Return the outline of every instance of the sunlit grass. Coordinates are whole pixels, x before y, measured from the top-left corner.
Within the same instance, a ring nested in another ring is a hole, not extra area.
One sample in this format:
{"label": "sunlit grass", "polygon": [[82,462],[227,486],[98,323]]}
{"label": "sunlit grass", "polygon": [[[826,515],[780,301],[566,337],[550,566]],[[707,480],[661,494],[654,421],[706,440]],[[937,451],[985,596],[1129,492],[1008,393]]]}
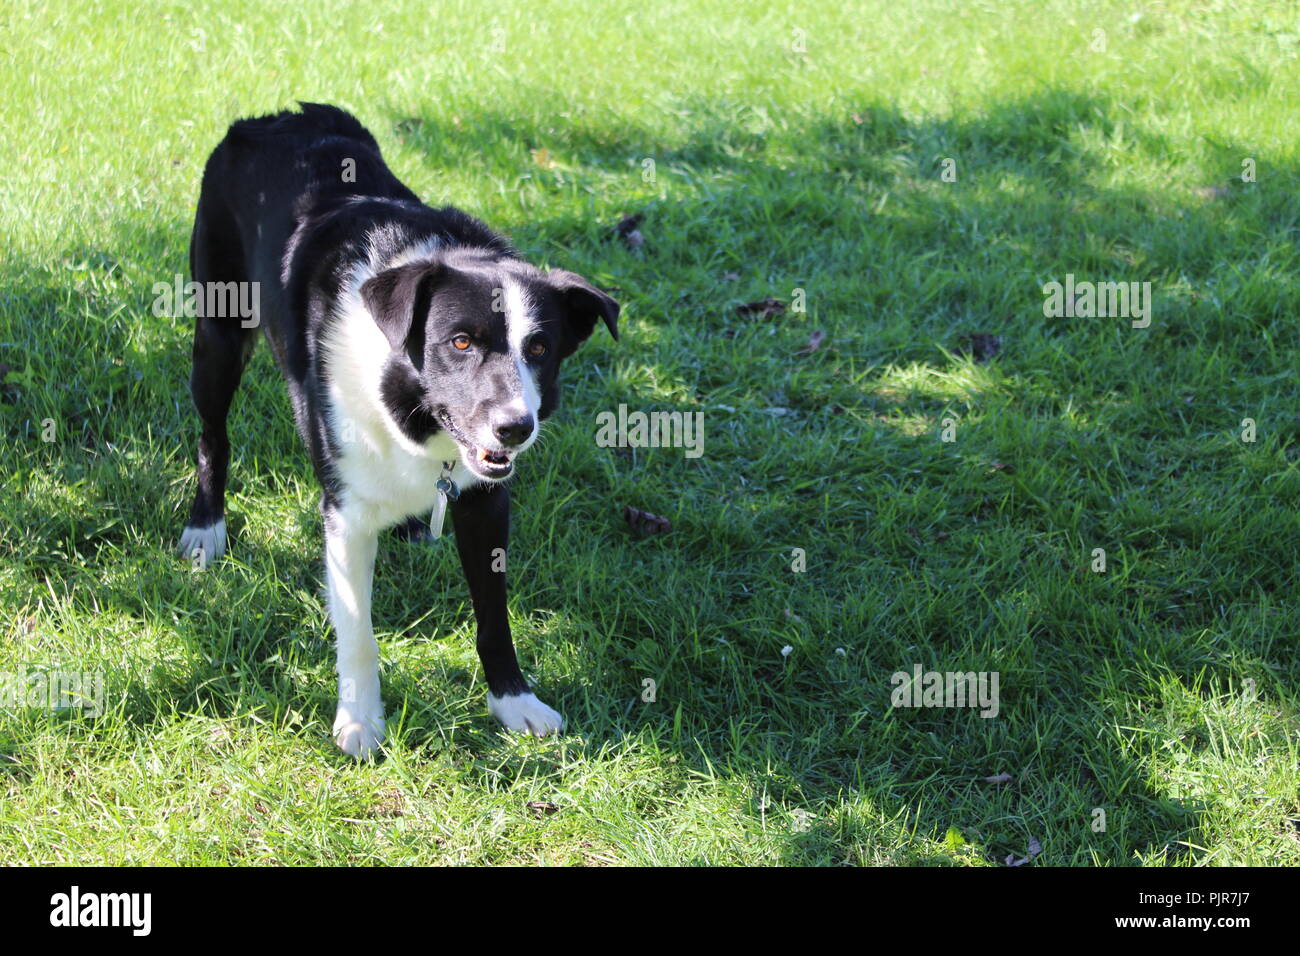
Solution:
{"label": "sunlit grass", "polygon": [[[360,3],[10,3],[0,11],[9,65],[0,84],[0,364],[0,667],[102,671],[108,691],[103,715],[0,708],[0,860],[28,863],[998,864],[1038,839],[1046,864],[1298,864],[1295,541],[1300,540],[1300,281],[1300,157],[1293,121],[1300,71],[1293,4],[1257,2],[774,3]],[[383,541],[374,602],[390,717],[388,757],[375,767],[348,764],[328,740],[334,683],[321,588],[317,492],[270,355],[256,354],[231,416],[230,556],[203,574],[171,554],[192,490],[196,422],[188,398],[189,322],[151,314],[152,286],[182,273],[202,162],[232,118],[287,107],[300,98],[348,106],[374,131],[394,172],[431,203],[453,202],[507,231],[532,260],[585,273],[624,302],[621,342],[598,335],[566,366],[564,403],[515,483],[510,613],[525,669],[571,730],[548,742],[507,737],[487,717],[467,596],[450,542],[424,549]],[[1001,714],[890,708],[890,674],[913,666],[1001,674]],[[706,453],[596,447],[596,414],[619,407],[703,412]],[[1065,277],[1152,282],[1155,320],[1046,318],[1041,288]],[[670,518],[671,534],[635,541],[621,519],[626,504]],[[640,252],[610,238],[621,215],[644,213]],[[737,306],[773,297],[792,307],[771,319],[739,314]],[[971,356],[971,336],[997,336],[996,355]]]}

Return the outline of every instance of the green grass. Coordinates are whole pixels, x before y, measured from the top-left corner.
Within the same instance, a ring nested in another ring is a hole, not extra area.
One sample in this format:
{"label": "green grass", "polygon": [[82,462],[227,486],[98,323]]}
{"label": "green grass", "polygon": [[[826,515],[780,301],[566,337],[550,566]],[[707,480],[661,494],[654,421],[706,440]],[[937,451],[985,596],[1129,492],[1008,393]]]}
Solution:
{"label": "green grass", "polygon": [[[1300,539],[1300,146],[1300,31],[1293,3],[1224,2],[782,3],[469,3],[7,2],[0,13],[0,361],[7,365],[0,419],[0,671],[75,669],[105,674],[108,706],[98,718],[30,707],[0,711],[0,863],[180,863],[995,864],[1039,841],[1038,865],[1300,864],[1297,543]],[[565,404],[516,481],[510,612],[525,671],[570,723],[566,736],[542,742],[503,735],[487,716],[467,597],[451,548],[383,543],[375,594],[391,737],[384,762],[355,767],[328,740],[335,685],[320,586],[317,492],[269,354],[260,348],[232,414],[231,556],[203,574],[171,555],[191,498],[196,421],[187,396],[189,321],[154,317],[152,285],[182,272],[202,162],[233,118],[286,107],[299,98],[345,105],[373,130],[395,172],[429,202],[454,202],[509,233],[532,260],[585,273],[625,303],[622,342],[598,334],[567,366]],[[618,407],[705,412],[705,455],[595,447],[596,413]],[[890,674],[912,668],[999,673],[1001,713],[890,707]],[[1153,283],[1154,320],[1044,318],[1042,285],[1076,278]],[[772,319],[738,317],[737,304],[805,289],[807,310]],[[621,520],[626,503],[670,518],[672,533],[636,541]],[[608,240],[609,227],[625,212],[645,213],[640,253]],[[1001,352],[983,363],[962,354],[964,335],[1000,335]]]}

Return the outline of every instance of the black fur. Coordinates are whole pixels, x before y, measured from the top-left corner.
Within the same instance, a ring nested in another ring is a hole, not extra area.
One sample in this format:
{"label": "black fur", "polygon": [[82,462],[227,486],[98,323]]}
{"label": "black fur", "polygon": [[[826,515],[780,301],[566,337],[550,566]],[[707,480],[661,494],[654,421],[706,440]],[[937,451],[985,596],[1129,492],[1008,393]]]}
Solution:
{"label": "black fur", "polygon": [[[406,437],[419,444],[445,431],[467,448],[480,447],[505,456],[537,427],[530,417],[502,411],[502,398],[521,378],[506,337],[507,327],[493,300],[503,275],[527,291],[538,327],[525,360],[541,395],[536,417],[546,418],[558,404],[558,364],[591,334],[598,319],[617,337],[618,303],[569,271],[544,272],[521,259],[509,241],[459,209],[427,207],[386,168],[375,139],[354,117],[334,107],[302,103],[302,110],[237,121],[206,163],[191,243],[190,264],[194,281],[256,283],[260,299],[259,324],[286,379],[295,420],[323,490],[322,509],[328,524],[348,493],[337,465],[342,454],[329,419],[328,367],[322,362],[322,345],[351,275],[363,262],[389,263],[411,248],[436,238],[441,245],[431,257],[379,271],[360,285],[359,297],[392,348],[381,369],[375,368],[385,409]],[[450,509],[478,626],[478,645],[490,689],[498,696],[527,691],[514,654],[506,615],[504,575],[490,568],[493,550],[507,546],[509,491],[488,478],[464,491]],[[198,455],[198,487],[190,517],[191,528],[207,529],[223,518],[229,449],[225,419],[257,335],[236,317],[199,315],[195,332],[191,388],[202,426]],[[419,539],[428,530],[417,517],[400,525],[405,536]],[[463,334],[473,341],[462,351],[454,342]]]}

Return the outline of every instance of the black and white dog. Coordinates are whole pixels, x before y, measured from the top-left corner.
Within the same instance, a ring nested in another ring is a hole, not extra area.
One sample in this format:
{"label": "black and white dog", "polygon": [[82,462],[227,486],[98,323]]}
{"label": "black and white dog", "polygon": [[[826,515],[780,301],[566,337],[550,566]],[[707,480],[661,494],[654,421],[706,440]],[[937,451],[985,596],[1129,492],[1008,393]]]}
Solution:
{"label": "black and white dog", "polygon": [[616,339],[619,304],[581,277],[566,271],[542,271],[521,259],[506,239],[454,207],[428,208],[388,170],[372,135],[350,114],[329,106],[302,104],[302,110],[236,122],[206,164],[190,249],[191,274],[197,283],[252,283],[259,309],[253,322],[199,307],[190,388],[202,425],[197,457],[198,489],[179,551],[206,563],[225,551],[224,497],[229,456],[226,416],[261,327],[288,382],[295,418],[321,485],[329,614],[337,636],[339,703],[333,730],[338,746],[355,757],[371,756],[385,735],[376,646],[371,620],[371,591],[378,532],[396,524],[417,535],[430,513],[436,536],[448,507],[472,601],[491,711],[507,728],[544,735],[562,730],[563,718],[533,694],[519,669],[508,623],[504,563],[509,521],[508,477],[558,400],[557,369],[602,320]]}

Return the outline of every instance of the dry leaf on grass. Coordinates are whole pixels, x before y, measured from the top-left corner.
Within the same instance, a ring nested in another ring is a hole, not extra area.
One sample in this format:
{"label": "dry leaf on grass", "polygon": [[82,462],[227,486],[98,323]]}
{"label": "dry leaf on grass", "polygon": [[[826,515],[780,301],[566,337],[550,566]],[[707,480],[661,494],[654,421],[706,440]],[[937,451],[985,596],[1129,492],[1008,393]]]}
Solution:
{"label": "dry leaf on grass", "polygon": [[802,349],[798,350],[797,354],[810,354],[818,350],[825,338],[825,333],[820,330],[814,330],[809,337],[808,344]]}
{"label": "dry leaf on grass", "polygon": [[786,310],[785,302],[771,297],[762,300],[741,304],[736,307],[736,312],[740,315],[748,317],[766,318],[781,314]]}
{"label": "dry leaf on grass", "polygon": [[630,506],[625,506],[624,515],[626,522],[633,531],[644,536],[650,536],[668,533],[672,528],[671,523],[667,519]]}
{"label": "dry leaf on grass", "polygon": [[1016,867],[1022,866],[1030,862],[1038,856],[1042,851],[1041,845],[1037,839],[1031,836],[1027,848],[1027,856],[1023,858],[1017,858],[1014,853],[1007,856],[1004,861],[1007,866]]}
{"label": "dry leaf on grass", "polygon": [[972,333],[961,337],[959,351],[963,354],[968,354],[977,362],[986,362],[997,356],[1001,349],[1001,336],[984,333]]}
{"label": "dry leaf on grass", "polygon": [[639,228],[640,223],[643,219],[643,214],[638,213],[624,216],[614,228],[614,234],[619,239],[630,249],[635,250],[640,249],[644,244],[644,237]]}

